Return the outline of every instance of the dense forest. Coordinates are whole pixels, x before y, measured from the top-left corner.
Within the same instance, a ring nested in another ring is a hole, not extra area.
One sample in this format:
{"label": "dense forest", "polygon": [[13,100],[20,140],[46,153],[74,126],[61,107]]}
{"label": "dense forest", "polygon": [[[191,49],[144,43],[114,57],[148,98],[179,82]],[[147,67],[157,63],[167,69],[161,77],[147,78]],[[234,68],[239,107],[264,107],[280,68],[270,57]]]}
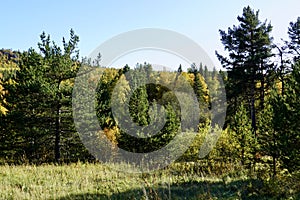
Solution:
{"label": "dense forest", "polygon": [[[185,72],[180,65],[172,72],[155,72],[150,62],[121,68],[107,68],[101,65],[101,59],[93,61],[80,57],[78,46],[79,38],[72,29],[68,40],[63,38],[62,45],[58,45],[45,33],[41,34],[37,49],[31,48],[23,52],[6,49],[0,50],[0,164],[35,164],[50,163],[97,162],[83,144],[76,130],[73,119],[72,100],[74,81],[80,68],[92,69],[97,68],[103,71],[102,76],[96,90],[96,111],[99,123],[105,135],[113,144],[109,152],[101,152],[108,160],[118,156],[118,148],[133,152],[144,153],[157,150],[169,143],[182,128],[181,121],[190,118],[181,112],[182,106],[174,94],[174,90],[185,92],[184,81],[191,86],[200,107],[189,112],[197,111],[198,122],[196,127],[184,127],[198,133],[193,143],[176,162],[195,162],[206,171],[206,165],[220,173],[227,169],[245,169],[261,178],[273,178],[283,173],[293,174],[300,171],[300,126],[298,121],[300,117],[300,17],[289,23],[286,28],[289,39],[276,45],[272,36],[272,24],[266,20],[259,19],[259,12],[245,6],[242,15],[237,18],[239,23],[225,30],[220,30],[220,38],[225,50],[225,55],[215,52],[222,66],[222,70],[210,70],[201,63],[193,63]],[[212,151],[204,157],[199,157],[199,150],[211,126],[211,116],[205,111],[210,109],[213,93],[217,92],[224,82],[226,93],[226,117],[224,126],[213,128],[222,134]],[[154,136],[148,137],[152,131],[143,127],[133,134],[146,136],[136,138],[128,132],[135,131],[121,115],[126,115],[125,107],[117,106],[118,110],[112,110],[114,104],[128,106],[132,123],[144,127],[155,122],[158,129],[161,118],[156,116],[164,110],[166,121]],[[151,79],[154,84],[144,84],[146,79]],[[120,119],[116,119],[113,112],[118,112]],[[185,145],[178,144],[179,149]],[[187,98],[186,104],[190,104]]]}

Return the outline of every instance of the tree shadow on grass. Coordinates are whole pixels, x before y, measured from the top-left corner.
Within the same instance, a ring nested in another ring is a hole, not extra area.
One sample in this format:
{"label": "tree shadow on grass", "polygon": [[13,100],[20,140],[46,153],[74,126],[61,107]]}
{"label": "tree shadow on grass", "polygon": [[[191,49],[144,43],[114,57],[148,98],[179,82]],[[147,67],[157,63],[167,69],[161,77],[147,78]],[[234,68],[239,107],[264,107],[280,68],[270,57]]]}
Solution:
{"label": "tree shadow on grass", "polygon": [[[225,182],[210,182],[206,181],[196,182],[187,182],[179,184],[169,185],[161,185],[154,187],[142,189],[135,189],[124,191],[126,192],[115,193],[109,196],[105,194],[90,193],[78,194],[71,194],[67,196],[58,198],[60,200],[69,200],[73,199],[77,200],[84,199],[88,200],[97,199],[111,199],[115,200],[132,199],[150,199],[148,200],[157,199],[222,199],[264,199],[272,199],[272,196],[265,196],[259,195],[259,191],[262,189],[263,185],[262,181],[256,180],[240,180],[236,181],[232,181],[226,184]],[[145,198],[145,194],[147,194],[147,198]]]}

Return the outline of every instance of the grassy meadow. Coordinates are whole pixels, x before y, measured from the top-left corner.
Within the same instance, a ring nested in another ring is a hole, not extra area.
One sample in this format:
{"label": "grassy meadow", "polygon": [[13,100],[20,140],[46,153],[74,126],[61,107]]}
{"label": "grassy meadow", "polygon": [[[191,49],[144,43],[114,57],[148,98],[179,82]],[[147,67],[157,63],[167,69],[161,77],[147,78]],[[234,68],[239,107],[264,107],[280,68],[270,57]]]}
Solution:
{"label": "grassy meadow", "polygon": [[32,165],[12,166],[4,165],[0,167],[0,199],[45,199],[49,200],[84,199],[186,199],[300,199],[300,175],[294,175],[292,179],[283,176],[281,180],[267,182],[245,175],[243,170],[228,171],[225,175],[219,175],[211,173],[208,171],[204,172],[194,163],[179,163],[173,164],[167,168],[150,173],[126,173],[114,170],[108,166],[101,164],[95,164],[75,163],[77,164],[63,165],[60,166],[51,164],[36,166]]}

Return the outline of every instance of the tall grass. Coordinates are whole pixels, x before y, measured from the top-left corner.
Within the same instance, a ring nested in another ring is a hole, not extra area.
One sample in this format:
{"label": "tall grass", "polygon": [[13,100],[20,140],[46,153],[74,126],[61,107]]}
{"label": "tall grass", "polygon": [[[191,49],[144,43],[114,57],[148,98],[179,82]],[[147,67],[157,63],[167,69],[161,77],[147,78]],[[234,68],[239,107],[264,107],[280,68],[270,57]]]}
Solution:
{"label": "tall grass", "polygon": [[[251,179],[241,172],[244,170],[228,171],[222,175],[218,175],[201,170],[196,163],[176,163],[165,169],[150,173],[126,173],[114,170],[108,166],[101,164],[88,164],[79,162],[68,165],[58,165],[50,164],[38,166],[31,165],[13,166],[6,165],[0,166],[0,199],[58,199],[62,200],[67,199],[168,199],[244,199],[252,197],[262,198],[269,195],[258,196],[258,189],[262,187],[263,182]],[[293,196],[297,195],[295,186],[293,186]],[[120,168],[125,168],[126,164],[120,164]],[[278,181],[277,185],[282,183]]]}

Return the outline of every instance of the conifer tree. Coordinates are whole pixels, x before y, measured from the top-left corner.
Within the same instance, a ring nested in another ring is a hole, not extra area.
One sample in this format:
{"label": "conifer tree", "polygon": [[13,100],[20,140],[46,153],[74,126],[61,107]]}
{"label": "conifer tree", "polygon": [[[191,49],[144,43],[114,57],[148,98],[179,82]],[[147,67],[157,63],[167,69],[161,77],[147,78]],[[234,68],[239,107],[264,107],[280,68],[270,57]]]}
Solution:
{"label": "conifer tree", "polygon": [[291,40],[286,42],[286,43],[288,47],[291,51],[291,52],[294,56],[294,61],[295,61],[299,60],[300,56],[300,17],[298,17],[296,22],[290,22],[290,27],[288,29],[288,34],[290,39]]}
{"label": "conifer tree", "polygon": [[30,160],[36,160],[43,162],[42,158],[48,161],[54,161],[60,163],[63,154],[63,158],[66,162],[71,157],[75,158],[79,152],[74,147],[71,153],[70,147],[79,140],[73,123],[71,102],[72,96],[72,88],[77,71],[79,68],[77,44],[79,40],[78,36],[71,29],[69,42],[63,38],[63,44],[61,48],[43,32],[40,37],[41,41],[38,45],[40,53],[31,48],[20,55],[19,69],[13,79],[18,84],[10,85],[6,85],[8,92],[7,99],[11,107],[11,111],[8,116],[14,126],[15,133],[18,134],[19,141],[14,144],[18,148],[25,149],[25,155]]}
{"label": "conifer tree", "polygon": [[272,57],[271,49],[272,38],[270,35],[272,28],[271,24],[266,22],[261,22],[259,19],[259,11],[254,11],[249,6],[244,8],[242,16],[238,16],[239,25],[232,28],[228,28],[227,32],[220,30],[221,40],[225,49],[229,53],[229,57],[223,56],[216,52],[217,56],[224,68],[227,68],[228,78],[226,85],[228,87],[226,88],[229,107],[228,109],[229,115],[237,109],[242,102],[247,102],[249,109],[251,118],[252,132],[256,137],[256,103],[257,99],[260,99],[260,104],[262,108],[264,104],[264,97],[267,86],[271,81],[269,74],[273,67],[272,63],[268,60]]}

